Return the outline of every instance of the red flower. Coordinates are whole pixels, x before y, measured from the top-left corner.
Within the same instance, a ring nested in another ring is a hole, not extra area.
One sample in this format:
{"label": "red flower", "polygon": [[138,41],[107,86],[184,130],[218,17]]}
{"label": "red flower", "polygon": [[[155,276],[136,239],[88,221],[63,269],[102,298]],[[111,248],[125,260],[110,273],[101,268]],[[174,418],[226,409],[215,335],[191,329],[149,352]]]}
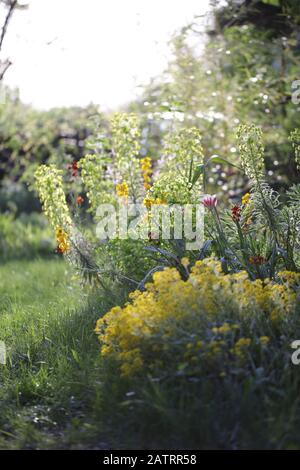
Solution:
{"label": "red flower", "polygon": [[77,161],[73,161],[71,165],[68,166],[68,168],[72,171],[72,175],[73,177],[77,177],[78,175],[78,168]]}
{"label": "red flower", "polygon": [[84,198],[82,196],[78,196],[76,199],[76,203],[79,205],[80,205],[84,202]]}
{"label": "red flower", "polygon": [[234,221],[236,222],[240,220],[241,216],[241,207],[237,205],[236,205],[231,208],[231,216],[233,220]]}
{"label": "red flower", "polygon": [[217,206],[217,197],[214,195],[206,195],[202,200],[202,204],[207,208],[211,210]]}
{"label": "red flower", "polygon": [[251,256],[249,259],[250,264],[256,265],[260,265],[265,263],[266,261],[267,260],[263,257],[258,255],[254,256]]}

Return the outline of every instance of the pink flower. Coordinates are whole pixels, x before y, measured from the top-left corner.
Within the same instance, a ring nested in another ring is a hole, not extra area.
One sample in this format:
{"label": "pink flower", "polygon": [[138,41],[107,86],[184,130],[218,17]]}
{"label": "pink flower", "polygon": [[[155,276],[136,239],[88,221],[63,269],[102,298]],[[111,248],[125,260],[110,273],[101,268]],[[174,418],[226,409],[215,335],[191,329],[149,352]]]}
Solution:
{"label": "pink flower", "polygon": [[206,195],[202,200],[203,205],[207,208],[211,210],[217,206],[217,197],[214,195]]}

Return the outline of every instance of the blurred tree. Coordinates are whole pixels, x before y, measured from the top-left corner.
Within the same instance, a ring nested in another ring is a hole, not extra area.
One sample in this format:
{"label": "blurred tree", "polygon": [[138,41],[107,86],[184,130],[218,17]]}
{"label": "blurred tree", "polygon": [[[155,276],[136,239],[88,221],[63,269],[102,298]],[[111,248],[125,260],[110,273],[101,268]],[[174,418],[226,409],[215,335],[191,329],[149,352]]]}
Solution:
{"label": "blurred tree", "polygon": [[85,145],[87,137],[91,134],[93,117],[99,118],[99,112],[97,107],[93,105],[83,108],[77,107],[52,109],[48,111],[40,111],[22,103],[19,98],[18,92],[8,90],[6,96],[6,103],[1,107],[0,115],[0,211],[10,206],[13,210],[26,211],[40,208],[37,199],[28,190],[32,183],[34,170],[40,163],[55,163],[61,168],[66,168],[75,160],[79,160],[84,154],[86,150]]}
{"label": "blurred tree", "polygon": [[[157,127],[162,131],[171,130],[175,120],[177,127],[195,125],[201,129],[207,158],[215,154],[235,162],[239,158],[235,146],[235,129],[240,122],[252,122],[263,127],[265,139],[267,160],[267,169],[270,183],[278,189],[296,181],[299,177],[292,155],[292,150],[287,138],[291,130],[298,126],[299,118],[299,109],[291,102],[292,83],[299,78],[300,62],[299,3],[292,0],[273,1],[237,0],[228,2],[226,7],[219,7],[220,2],[213,2],[213,9],[204,33],[203,18],[197,18],[174,37],[171,44],[173,56],[164,74],[156,78],[146,87],[140,99],[131,108],[142,112],[145,138],[145,152],[156,154],[159,147]],[[234,169],[217,165],[212,168],[209,180],[234,199],[247,189],[246,183]],[[262,21],[262,15],[267,15]]]}

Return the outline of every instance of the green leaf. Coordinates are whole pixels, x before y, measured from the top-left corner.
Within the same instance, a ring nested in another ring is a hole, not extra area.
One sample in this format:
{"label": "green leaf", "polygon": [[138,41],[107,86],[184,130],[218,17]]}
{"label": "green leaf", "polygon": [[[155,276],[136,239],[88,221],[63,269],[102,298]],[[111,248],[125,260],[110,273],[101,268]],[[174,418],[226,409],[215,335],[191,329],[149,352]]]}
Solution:
{"label": "green leaf", "polygon": [[74,359],[77,364],[80,364],[80,359],[78,354],[76,350],[72,349],[72,351],[71,349],[72,355]]}
{"label": "green leaf", "polygon": [[213,156],[207,161],[206,165],[211,164],[209,163],[214,163],[227,164],[234,167],[239,169],[239,170],[243,171],[244,170],[240,167],[225,159],[221,157],[217,156]]}
{"label": "green leaf", "polygon": [[280,4],[279,0],[262,0],[262,3],[271,5],[276,6],[280,6]]}
{"label": "green leaf", "polygon": [[196,183],[201,175],[204,174],[205,168],[206,165],[204,164],[199,164],[201,165],[197,165],[196,167],[192,181],[192,186]]}

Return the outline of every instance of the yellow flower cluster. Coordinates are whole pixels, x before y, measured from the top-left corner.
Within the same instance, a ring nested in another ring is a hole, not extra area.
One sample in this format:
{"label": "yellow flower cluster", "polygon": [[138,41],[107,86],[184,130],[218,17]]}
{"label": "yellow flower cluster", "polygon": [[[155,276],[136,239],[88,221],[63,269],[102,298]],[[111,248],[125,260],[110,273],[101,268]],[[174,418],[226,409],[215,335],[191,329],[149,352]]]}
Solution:
{"label": "yellow flower cluster", "polygon": [[159,205],[167,203],[163,200],[159,198],[155,198],[155,199],[148,197],[146,198],[145,198],[143,202],[147,209],[150,209],[152,205]]}
{"label": "yellow flower cluster", "polygon": [[212,328],[212,332],[218,334],[225,334],[233,331],[239,328],[239,325],[233,324],[235,325],[232,325],[227,322],[225,322],[222,326],[218,327],[214,327]]}
{"label": "yellow flower cluster", "polygon": [[129,192],[127,183],[125,182],[124,182],[116,185],[116,190],[118,198],[119,197],[125,197],[127,200]]}
{"label": "yellow flower cluster", "polygon": [[300,288],[300,274],[299,272],[285,271],[280,271],[278,275],[282,282],[286,284],[288,287],[293,288]]}
{"label": "yellow flower cluster", "polygon": [[249,338],[240,338],[235,344],[235,345],[232,351],[236,356],[242,359],[244,359],[248,349],[251,343],[251,339]]}
{"label": "yellow flower cluster", "polygon": [[[203,364],[202,355],[210,360],[219,356],[225,348],[228,354],[239,360],[245,358],[245,352],[252,344],[251,338],[241,336],[243,332],[241,324],[246,321],[251,325],[254,318],[262,318],[269,322],[269,328],[275,328],[279,321],[295,311],[297,299],[296,292],[286,286],[272,282],[250,281],[245,272],[229,275],[222,274],[220,263],[212,259],[207,259],[196,262],[187,281],[182,280],[177,270],[173,268],[168,268],[153,275],[153,282],[147,284],[144,292],[136,291],[131,294],[130,300],[123,308],[115,307],[96,322],[96,331],[99,335],[102,355],[115,359],[120,364],[122,375],[131,375],[145,369],[156,370],[178,361],[178,368],[182,362]],[[234,321],[220,322],[220,319],[228,317],[230,311]],[[266,337],[262,337],[256,343],[266,345]],[[212,324],[221,326],[208,326]]]}
{"label": "yellow flower cluster", "polygon": [[266,346],[269,343],[270,339],[268,336],[261,336],[260,338],[260,342],[262,346]]}
{"label": "yellow flower cluster", "polygon": [[249,204],[250,203],[250,199],[251,199],[250,193],[246,193],[242,198],[242,205],[244,205],[244,206]]}
{"label": "yellow flower cluster", "polygon": [[56,230],[57,250],[58,252],[63,254],[63,253],[67,252],[70,248],[69,238],[67,232],[65,232],[61,227],[57,227]]}
{"label": "yellow flower cluster", "polygon": [[151,165],[151,159],[150,157],[146,157],[142,159],[141,158],[140,162],[143,180],[144,182],[144,188],[146,191],[150,189],[151,185],[151,180],[152,170]]}

